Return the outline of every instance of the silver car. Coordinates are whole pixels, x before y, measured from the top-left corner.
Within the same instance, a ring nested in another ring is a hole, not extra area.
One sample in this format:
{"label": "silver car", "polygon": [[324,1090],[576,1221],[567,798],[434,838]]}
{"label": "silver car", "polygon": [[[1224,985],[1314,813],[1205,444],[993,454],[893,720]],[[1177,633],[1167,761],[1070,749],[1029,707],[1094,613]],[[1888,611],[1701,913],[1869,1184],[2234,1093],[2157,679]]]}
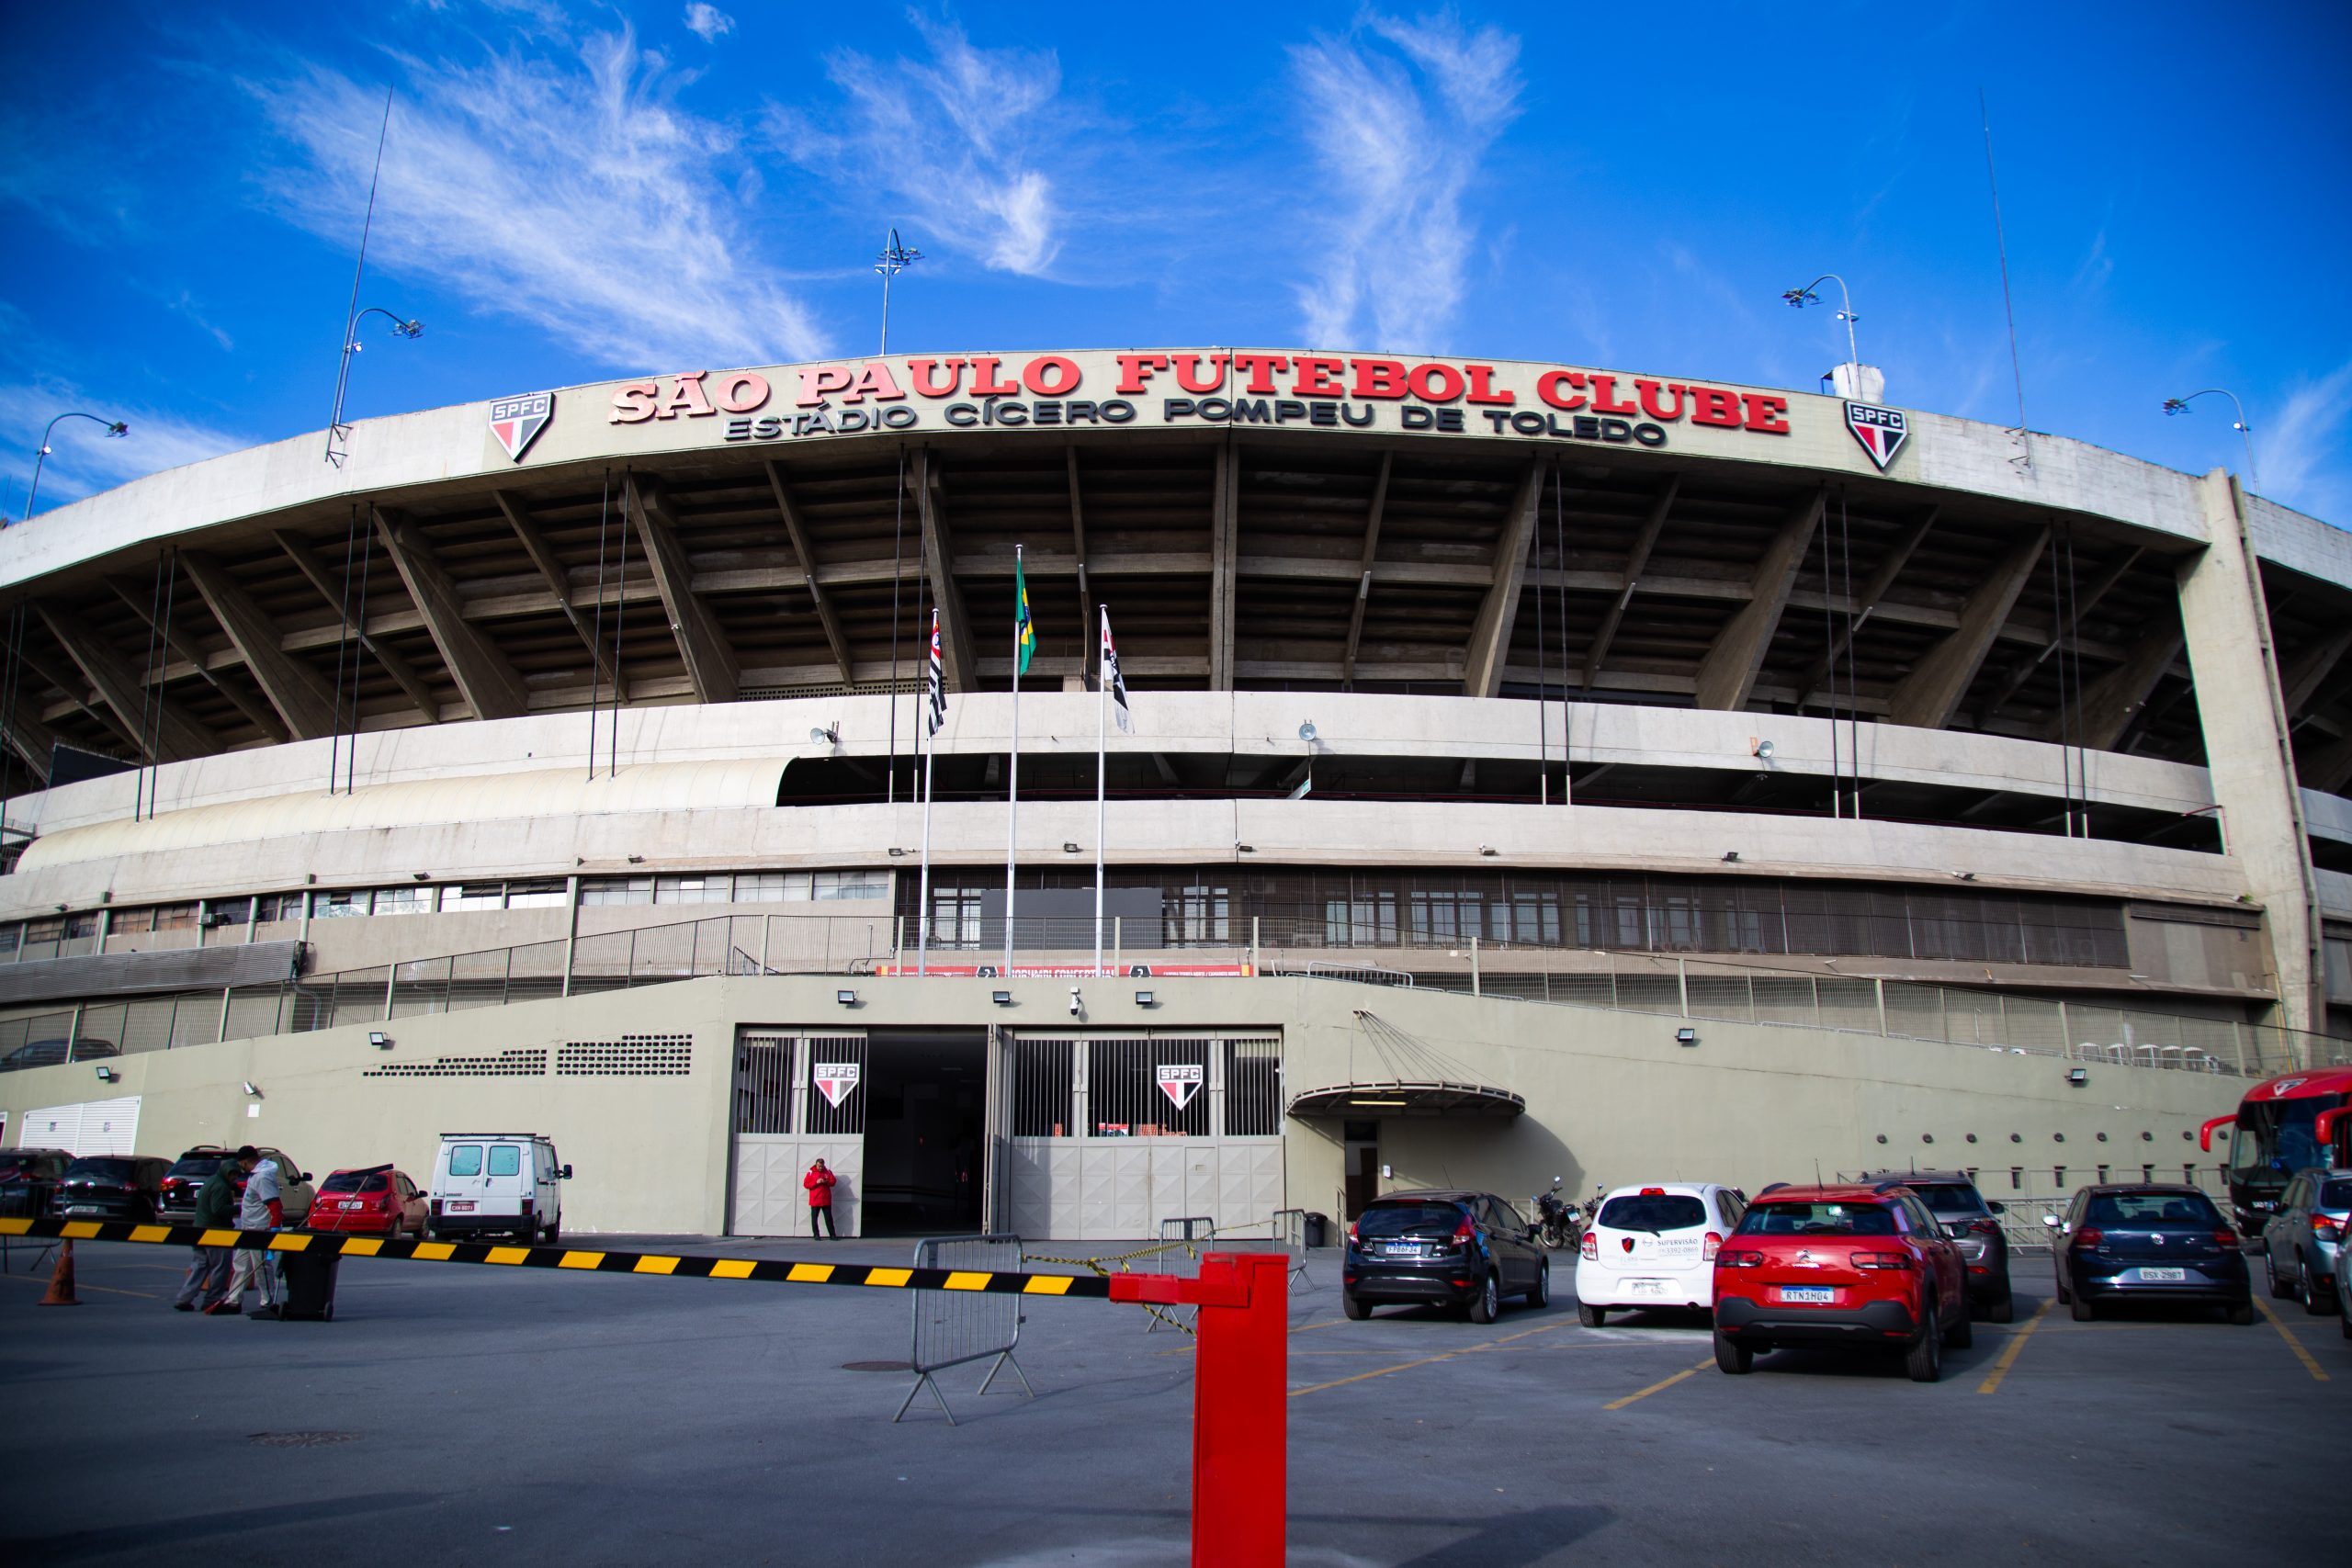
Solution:
{"label": "silver car", "polygon": [[2346,1340],[2352,1340],[2352,1246],[2340,1245],[2337,1248],[2335,1279],[2335,1292],[2342,1334]]}
{"label": "silver car", "polygon": [[2352,1168],[2310,1168],[2293,1174],[2263,1231],[2269,1292],[2274,1297],[2298,1296],[2309,1314],[2321,1315],[2336,1307],[2342,1297],[2336,1284],[2346,1229],[2352,1224]]}

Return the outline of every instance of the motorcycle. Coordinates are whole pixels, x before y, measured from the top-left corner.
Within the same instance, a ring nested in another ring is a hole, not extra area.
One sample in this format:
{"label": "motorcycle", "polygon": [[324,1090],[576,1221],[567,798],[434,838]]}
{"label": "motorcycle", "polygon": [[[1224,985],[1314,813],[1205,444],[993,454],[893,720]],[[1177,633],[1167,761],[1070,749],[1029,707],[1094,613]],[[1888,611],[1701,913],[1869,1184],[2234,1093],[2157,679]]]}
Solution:
{"label": "motorcycle", "polygon": [[1537,1227],[1542,1243],[1550,1250],[1572,1249],[1580,1244],[1584,1218],[1576,1208],[1559,1195],[1560,1179],[1555,1176],[1551,1190],[1535,1195],[1532,1203],[1538,1217]]}

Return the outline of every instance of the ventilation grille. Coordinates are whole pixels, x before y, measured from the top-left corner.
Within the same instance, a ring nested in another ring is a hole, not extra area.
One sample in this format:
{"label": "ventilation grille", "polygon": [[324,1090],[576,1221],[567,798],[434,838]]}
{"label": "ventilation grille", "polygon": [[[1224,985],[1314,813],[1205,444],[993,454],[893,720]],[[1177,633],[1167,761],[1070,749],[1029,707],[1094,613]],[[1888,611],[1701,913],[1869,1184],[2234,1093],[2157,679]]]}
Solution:
{"label": "ventilation grille", "polygon": [[548,1071],[548,1053],[544,1047],[506,1049],[494,1056],[472,1055],[444,1055],[429,1062],[392,1064],[365,1070],[362,1076],[372,1077],[540,1076]]}
{"label": "ventilation grille", "polygon": [[558,1047],[556,1076],[584,1077],[636,1077],[686,1076],[691,1072],[691,1034],[625,1034],[616,1041],[563,1043]]}

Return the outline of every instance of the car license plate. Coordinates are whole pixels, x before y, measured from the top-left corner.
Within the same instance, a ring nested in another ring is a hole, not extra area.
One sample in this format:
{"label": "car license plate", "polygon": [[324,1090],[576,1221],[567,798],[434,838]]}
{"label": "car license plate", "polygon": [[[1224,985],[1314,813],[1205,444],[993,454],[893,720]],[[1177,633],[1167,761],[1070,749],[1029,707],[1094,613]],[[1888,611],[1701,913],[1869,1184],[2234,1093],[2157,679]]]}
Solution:
{"label": "car license plate", "polygon": [[1779,1298],[1781,1303],[1827,1304],[1835,1302],[1835,1289],[1827,1287],[1793,1287],[1784,1286],[1780,1288]]}
{"label": "car license plate", "polygon": [[1426,1248],[1420,1245],[1411,1244],[1391,1244],[1386,1250],[1386,1255],[1393,1258],[1418,1258],[1426,1256]]}
{"label": "car license plate", "polygon": [[338,1205],[340,1209],[346,1212],[358,1210],[364,1207],[364,1201],[341,1201]]}
{"label": "car license plate", "polygon": [[2185,1282],[2186,1271],[2184,1268],[2171,1267],[2143,1267],[2138,1271],[2140,1280],[2144,1282],[2156,1283],[2169,1283]]}
{"label": "car license plate", "polygon": [[1665,1281],[1657,1280],[1634,1280],[1628,1282],[1632,1293],[1638,1295],[1657,1296],[1664,1294]]}
{"label": "car license plate", "polygon": [[445,1202],[445,1211],[452,1213],[474,1211],[476,1205],[474,1201],[449,1201]]}

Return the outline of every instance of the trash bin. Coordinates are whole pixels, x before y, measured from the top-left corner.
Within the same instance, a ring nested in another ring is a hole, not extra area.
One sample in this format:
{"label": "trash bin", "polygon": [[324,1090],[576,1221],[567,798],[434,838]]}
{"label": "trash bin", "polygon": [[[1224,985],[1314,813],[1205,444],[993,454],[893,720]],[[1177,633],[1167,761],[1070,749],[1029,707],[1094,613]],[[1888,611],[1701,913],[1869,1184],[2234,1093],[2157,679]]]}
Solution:
{"label": "trash bin", "polygon": [[315,1256],[305,1253],[285,1253],[277,1255],[282,1269],[283,1290],[280,1316],[288,1320],[333,1320],[334,1302],[340,1256]]}
{"label": "trash bin", "polygon": [[1304,1216],[1304,1240],[1306,1247],[1311,1250],[1324,1247],[1329,1245],[1329,1218],[1326,1214],[1310,1212]]}

